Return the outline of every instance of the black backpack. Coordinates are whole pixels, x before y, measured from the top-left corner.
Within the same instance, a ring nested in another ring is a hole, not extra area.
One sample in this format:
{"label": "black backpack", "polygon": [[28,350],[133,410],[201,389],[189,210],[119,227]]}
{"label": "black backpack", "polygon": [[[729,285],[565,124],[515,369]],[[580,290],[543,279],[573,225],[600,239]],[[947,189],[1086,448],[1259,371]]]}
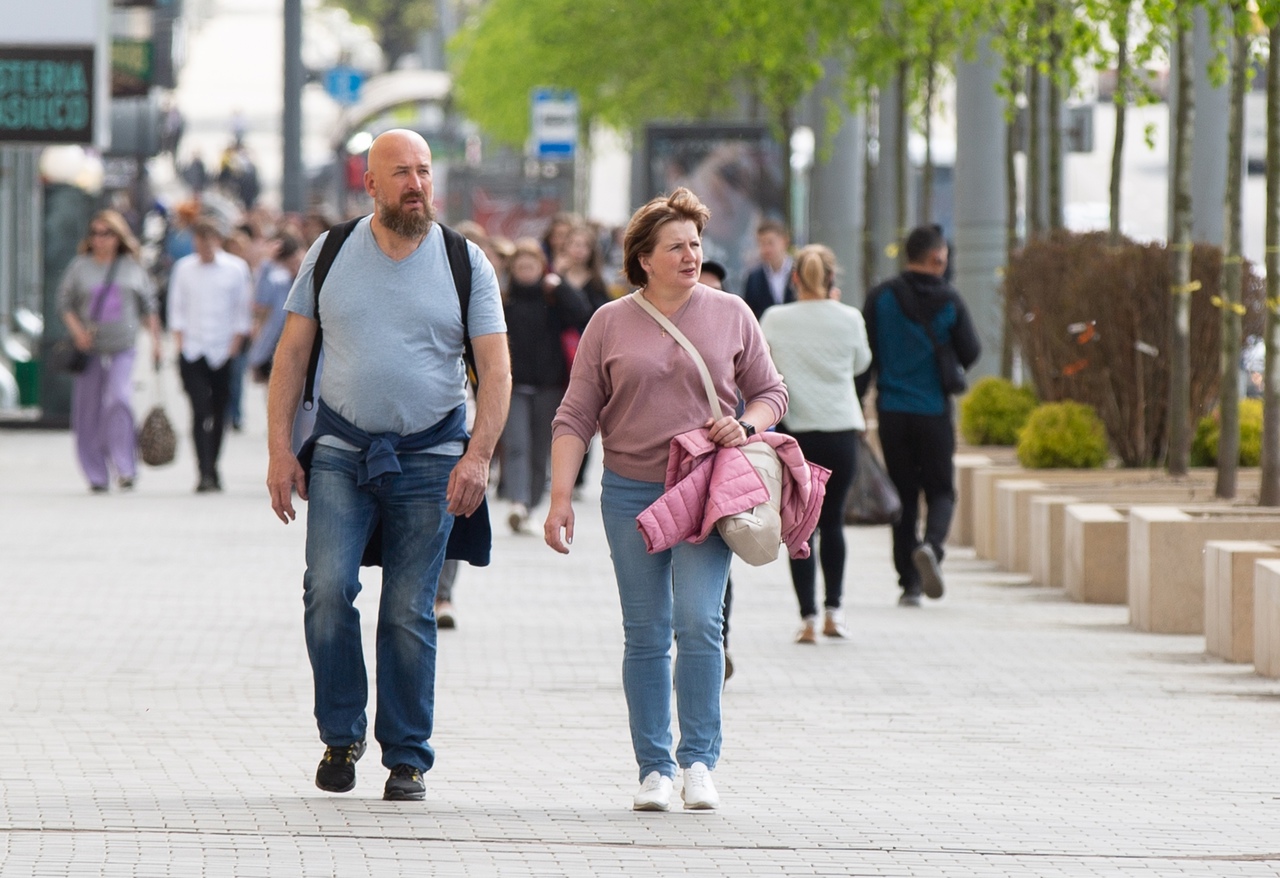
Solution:
{"label": "black backpack", "polygon": [[[365,217],[359,217],[331,227],[323,244],[313,270],[314,314],[317,326],[308,365],[303,404],[308,411],[314,404],[314,386],[322,344],[322,328],[320,318],[320,291],[338,253],[357,225]],[[474,354],[468,332],[468,313],[470,296],[472,289],[472,268],[466,240],[461,234],[442,224],[438,224],[444,236],[445,248],[456,292],[459,300],[463,332],[464,358],[469,379],[474,387],[478,387],[478,373],[475,367]]]}

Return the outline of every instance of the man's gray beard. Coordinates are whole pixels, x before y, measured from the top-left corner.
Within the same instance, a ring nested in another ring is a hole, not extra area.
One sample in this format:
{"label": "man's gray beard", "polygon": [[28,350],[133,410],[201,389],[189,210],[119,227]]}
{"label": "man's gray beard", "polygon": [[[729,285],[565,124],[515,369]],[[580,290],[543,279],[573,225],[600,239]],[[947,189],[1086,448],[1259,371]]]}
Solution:
{"label": "man's gray beard", "polygon": [[421,213],[406,212],[395,206],[379,203],[378,208],[379,220],[388,230],[399,236],[410,239],[423,238],[427,233],[435,217],[434,206],[429,203],[425,203],[425,210]]}

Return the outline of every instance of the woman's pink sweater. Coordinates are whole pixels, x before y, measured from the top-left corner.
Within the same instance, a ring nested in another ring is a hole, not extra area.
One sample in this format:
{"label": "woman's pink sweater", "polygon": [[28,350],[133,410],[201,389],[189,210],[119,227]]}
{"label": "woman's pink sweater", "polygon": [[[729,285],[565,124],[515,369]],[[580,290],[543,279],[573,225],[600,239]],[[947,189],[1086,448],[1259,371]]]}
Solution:
{"label": "woman's pink sweater", "polygon": [[[624,477],[647,482],[664,482],[670,442],[677,435],[704,425],[711,415],[699,372],[690,355],[635,303],[625,296],[602,307],[589,321],[578,348],[567,391],[553,421],[553,437],[572,434],[587,443],[598,427],[602,439],[605,467]],[[688,303],[670,319],[700,352],[712,376],[722,410],[718,417],[734,413],[739,391],[746,402],[766,402],[773,410],[775,424],[787,412],[787,390],[768,353],[766,343],[752,312],[741,298],[698,284]]]}

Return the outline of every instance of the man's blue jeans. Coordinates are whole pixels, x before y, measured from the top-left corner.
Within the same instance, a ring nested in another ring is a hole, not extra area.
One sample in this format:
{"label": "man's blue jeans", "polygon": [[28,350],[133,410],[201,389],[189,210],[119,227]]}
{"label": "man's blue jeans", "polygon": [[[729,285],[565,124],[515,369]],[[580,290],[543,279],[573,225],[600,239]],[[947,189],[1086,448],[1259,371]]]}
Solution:
{"label": "man's blue jeans", "polygon": [[[624,630],[623,684],[628,706],[631,736],[642,781],[653,770],[674,779],[677,764],[684,769],[697,761],[714,770],[721,747],[721,692],[723,683],[722,606],[732,553],[716,531],[701,545],[682,543],[666,551],[649,555],[635,518],[663,493],[663,484],[630,480],[606,469],[602,481],[601,508],[619,591]],[[673,633],[677,644],[674,684],[681,741],[672,760],[671,709]]]}
{"label": "man's blue jeans", "polygon": [[359,613],[353,604],[360,591],[359,566],[364,547],[379,519],[383,527],[383,578],[377,628],[377,702],[374,735],[382,748],[385,767],[406,763],[425,771],[433,767],[434,753],[428,742],[432,732],[437,636],[433,602],[453,517],[447,514],[445,496],[449,475],[459,457],[427,453],[400,455],[402,474],[385,476],[383,483],[356,486],[356,469],[360,454],[317,445],[310,472],[304,596],[306,641],[313,671],[316,715],[321,739],[328,746],[346,746],[366,736],[368,681],[363,655]]}

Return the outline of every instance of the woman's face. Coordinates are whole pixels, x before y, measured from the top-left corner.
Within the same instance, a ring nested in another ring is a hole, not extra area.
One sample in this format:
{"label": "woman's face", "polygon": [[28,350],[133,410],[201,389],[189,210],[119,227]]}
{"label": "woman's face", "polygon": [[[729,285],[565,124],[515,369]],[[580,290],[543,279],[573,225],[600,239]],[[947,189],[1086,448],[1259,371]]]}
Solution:
{"label": "woman's face", "polygon": [[586,266],[591,256],[592,244],[587,231],[575,231],[569,238],[566,244],[565,254],[574,266]]}
{"label": "woman's face", "polygon": [[93,221],[90,225],[88,234],[90,243],[91,252],[94,257],[101,259],[106,259],[116,255],[119,245],[119,240],[115,232],[106,223],[99,221]]}
{"label": "woman's face", "polygon": [[659,228],[656,243],[652,252],[640,257],[641,266],[648,275],[647,287],[665,290],[688,290],[697,284],[701,269],[702,254],[700,237],[693,220],[672,220]]}
{"label": "woman's face", "polygon": [[526,254],[520,254],[514,258],[511,268],[513,279],[518,283],[528,286],[537,284],[543,274],[542,264],[540,260],[533,256]]}

